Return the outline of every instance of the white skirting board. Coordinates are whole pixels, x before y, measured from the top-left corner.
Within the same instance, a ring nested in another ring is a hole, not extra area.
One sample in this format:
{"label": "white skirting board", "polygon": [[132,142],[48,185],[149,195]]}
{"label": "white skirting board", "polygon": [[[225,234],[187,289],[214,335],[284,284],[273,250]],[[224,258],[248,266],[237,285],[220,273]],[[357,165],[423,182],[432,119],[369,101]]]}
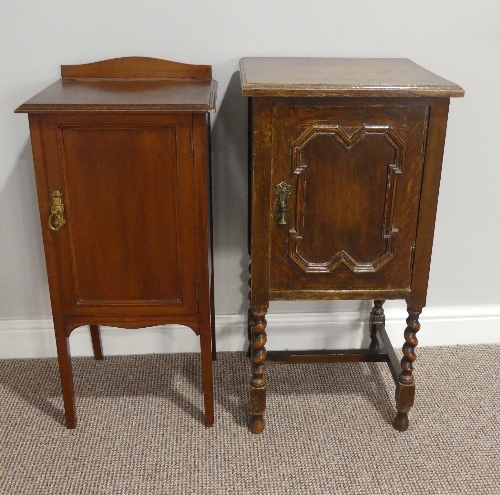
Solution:
{"label": "white skirting board", "polygon": [[[319,349],[352,348],[364,346],[368,343],[368,312],[286,313],[274,314],[270,312],[267,317],[268,349]],[[500,343],[500,305],[483,306],[425,308],[420,319],[421,331],[417,334],[420,346]],[[171,325],[134,330],[102,327],[101,335],[104,355],[112,355],[187,352],[199,352],[199,339],[189,328]],[[56,357],[56,351],[52,319],[0,319],[0,359]],[[246,348],[246,315],[216,315],[217,351],[240,351]],[[386,314],[386,327],[393,346],[400,348],[404,342],[403,335],[407,313],[403,309],[387,309]],[[71,354],[75,356],[92,356],[92,349],[88,326],[74,330],[70,338]]]}

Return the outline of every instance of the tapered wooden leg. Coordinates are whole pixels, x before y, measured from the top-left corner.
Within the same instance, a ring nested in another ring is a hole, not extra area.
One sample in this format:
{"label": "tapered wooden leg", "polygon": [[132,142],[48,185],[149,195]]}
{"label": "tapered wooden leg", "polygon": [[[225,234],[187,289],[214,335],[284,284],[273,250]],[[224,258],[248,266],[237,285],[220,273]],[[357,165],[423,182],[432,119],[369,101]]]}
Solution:
{"label": "tapered wooden leg", "polygon": [[94,357],[97,360],[103,360],[102,346],[99,325],[90,325],[90,331],[93,349]]}
{"label": "tapered wooden leg", "polygon": [[63,398],[66,422],[66,426],[68,429],[72,429],[76,428],[76,415],[74,397],[74,390],[71,359],[69,344],[69,338],[66,334],[63,325],[54,322],[55,326],[56,346],[57,346],[58,360]]}
{"label": "tapered wooden leg", "polygon": [[252,367],[252,375],[250,391],[250,410],[252,414],[250,427],[252,432],[258,434],[264,430],[264,414],[266,406],[266,388],[265,367],[266,351],[265,347],[267,336],[265,331],[267,324],[265,317],[267,310],[259,308],[258,310],[251,310],[252,326],[251,357]]}
{"label": "tapered wooden leg", "polygon": [[214,408],[213,385],[213,376],[212,353],[211,347],[212,341],[212,335],[211,326],[207,325],[206,327],[202,327],[200,331],[201,361],[204,400],[205,420],[205,426],[214,426]]}
{"label": "tapered wooden leg", "polygon": [[370,316],[369,326],[370,328],[370,335],[371,341],[369,347],[371,349],[377,349],[380,347],[379,342],[377,338],[377,325],[381,324],[385,326],[385,318],[383,306],[385,300],[375,300]]}
{"label": "tapered wooden leg", "polygon": [[413,363],[416,359],[415,348],[418,343],[416,335],[420,328],[418,319],[422,309],[413,309],[408,306],[408,311],[409,315],[406,321],[407,325],[404,333],[405,343],[403,346],[403,357],[401,361],[401,365],[402,371],[400,375],[396,390],[396,402],[397,414],[393,424],[394,428],[400,431],[407,431],[409,424],[408,417],[408,413],[414,403],[415,387],[415,382],[413,374]]}

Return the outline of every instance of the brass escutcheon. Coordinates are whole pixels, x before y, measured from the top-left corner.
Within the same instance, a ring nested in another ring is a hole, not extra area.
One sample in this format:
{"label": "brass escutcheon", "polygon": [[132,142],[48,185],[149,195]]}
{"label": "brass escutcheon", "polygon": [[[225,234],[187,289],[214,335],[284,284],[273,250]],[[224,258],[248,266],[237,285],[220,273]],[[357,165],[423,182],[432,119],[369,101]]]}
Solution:
{"label": "brass escutcheon", "polygon": [[51,230],[56,231],[60,229],[66,222],[64,218],[64,206],[62,202],[62,193],[56,190],[51,193],[52,200],[51,205],[51,213],[48,220],[48,225]]}

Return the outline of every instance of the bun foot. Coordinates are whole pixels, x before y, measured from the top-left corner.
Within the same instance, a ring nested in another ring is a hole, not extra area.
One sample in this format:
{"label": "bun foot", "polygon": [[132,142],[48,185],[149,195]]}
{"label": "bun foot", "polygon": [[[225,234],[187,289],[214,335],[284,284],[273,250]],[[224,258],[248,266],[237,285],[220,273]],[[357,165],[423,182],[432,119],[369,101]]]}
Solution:
{"label": "bun foot", "polygon": [[393,427],[397,430],[401,432],[405,431],[408,429],[409,425],[408,414],[403,412],[398,412],[393,423]]}
{"label": "bun foot", "polygon": [[251,428],[252,433],[257,434],[259,434],[263,432],[265,426],[265,422],[263,417],[261,416],[252,416],[250,428]]}

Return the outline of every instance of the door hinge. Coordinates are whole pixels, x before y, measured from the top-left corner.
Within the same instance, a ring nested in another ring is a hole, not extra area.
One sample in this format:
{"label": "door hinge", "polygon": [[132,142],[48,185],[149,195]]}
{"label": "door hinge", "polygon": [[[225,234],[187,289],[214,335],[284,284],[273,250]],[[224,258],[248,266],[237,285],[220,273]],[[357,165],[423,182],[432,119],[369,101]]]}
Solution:
{"label": "door hinge", "polygon": [[190,143],[191,153],[194,153],[194,140],[193,131],[191,131],[190,134]]}
{"label": "door hinge", "polygon": [[195,281],[195,291],[196,299],[200,298],[199,297],[198,286],[198,281]]}

